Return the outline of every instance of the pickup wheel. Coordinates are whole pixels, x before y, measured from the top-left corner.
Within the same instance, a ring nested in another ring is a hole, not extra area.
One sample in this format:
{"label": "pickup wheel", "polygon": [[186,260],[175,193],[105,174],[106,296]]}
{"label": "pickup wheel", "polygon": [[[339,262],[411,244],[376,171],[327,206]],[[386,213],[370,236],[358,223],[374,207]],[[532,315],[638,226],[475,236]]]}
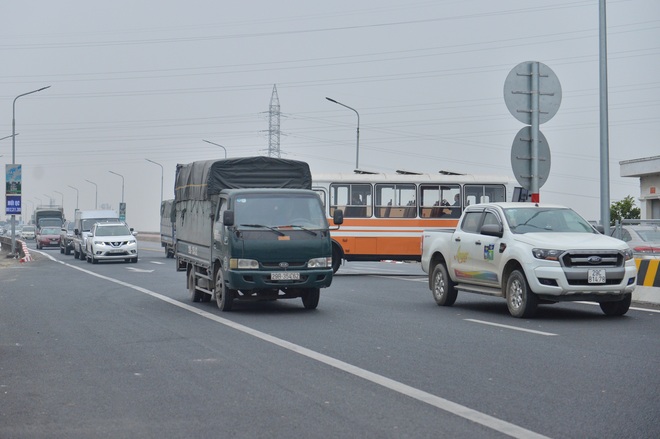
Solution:
{"label": "pickup wheel", "polygon": [[624,296],[624,299],[620,301],[610,302],[603,302],[599,304],[604,314],[608,316],[621,316],[627,313],[630,307],[631,301],[631,293],[629,293]]}
{"label": "pickup wheel", "polygon": [[529,285],[523,272],[519,270],[515,270],[510,275],[507,281],[506,288],[506,292],[507,306],[510,313],[513,317],[522,318],[532,317],[536,311],[538,304],[538,298],[530,289]]}
{"label": "pickup wheel", "polygon": [[451,306],[455,303],[457,296],[457,291],[454,283],[450,278],[444,264],[440,263],[434,268],[431,279],[431,289],[434,299],[438,306]]}
{"label": "pickup wheel", "polygon": [[225,283],[223,271],[220,266],[217,270],[215,282],[215,293],[216,301],[218,308],[222,311],[230,311],[232,310],[235,291],[227,288]]}
{"label": "pickup wheel", "polygon": [[200,302],[204,293],[196,289],[195,267],[192,267],[188,275],[188,286],[190,295],[193,302]]}
{"label": "pickup wheel", "polygon": [[318,305],[320,297],[320,288],[309,288],[303,293],[302,300],[305,309],[316,309]]}

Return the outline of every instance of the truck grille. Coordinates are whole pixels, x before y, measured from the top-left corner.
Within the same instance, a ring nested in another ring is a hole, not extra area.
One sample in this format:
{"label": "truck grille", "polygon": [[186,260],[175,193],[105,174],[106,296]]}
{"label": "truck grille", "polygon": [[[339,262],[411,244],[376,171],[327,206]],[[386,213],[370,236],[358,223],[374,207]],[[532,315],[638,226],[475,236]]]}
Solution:
{"label": "truck grille", "polygon": [[577,286],[596,285],[588,283],[587,277],[589,269],[605,269],[606,273],[606,281],[603,285],[617,285],[622,282],[625,272],[624,266],[625,262],[623,254],[615,250],[573,250],[563,253],[560,259],[567,281],[570,285]]}
{"label": "truck grille", "polygon": [[597,268],[620,267],[624,266],[624,258],[622,253],[614,250],[572,250],[566,252],[561,256],[560,261],[564,267],[575,268]]}

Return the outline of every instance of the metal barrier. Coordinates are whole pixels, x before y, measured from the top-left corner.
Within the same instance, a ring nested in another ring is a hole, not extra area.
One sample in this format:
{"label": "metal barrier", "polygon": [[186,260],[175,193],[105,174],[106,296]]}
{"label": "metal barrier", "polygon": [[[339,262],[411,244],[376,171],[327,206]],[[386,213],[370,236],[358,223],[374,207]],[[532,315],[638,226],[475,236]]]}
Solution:
{"label": "metal barrier", "polygon": [[635,259],[638,271],[637,278],[637,285],[652,287],[660,287],[660,272],[659,267],[660,263],[660,259]]}

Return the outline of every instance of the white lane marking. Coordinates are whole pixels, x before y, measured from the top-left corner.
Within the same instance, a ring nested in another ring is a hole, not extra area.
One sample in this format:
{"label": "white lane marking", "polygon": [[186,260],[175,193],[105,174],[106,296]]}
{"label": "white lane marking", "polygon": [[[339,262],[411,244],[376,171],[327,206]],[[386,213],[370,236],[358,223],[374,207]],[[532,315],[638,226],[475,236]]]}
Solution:
{"label": "white lane marking", "polygon": [[150,273],[155,271],[152,269],[150,270],[146,269],[142,269],[131,267],[124,267],[128,270],[135,272],[146,273]]}
{"label": "white lane marking", "polygon": [[473,319],[463,319],[466,321],[487,325],[499,327],[513,330],[531,333],[539,335],[548,336],[556,336],[559,334],[545,332],[534,330],[522,328],[519,327],[506,325],[485,321]]}
{"label": "white lane marking", "polygon": [[549,439],[548,437],[478,411],[399,382],[312,350],[262,332],[183,303],[145,288],[102,275],[56,259],[51,256],[47,255],[51,260],[101,279],[138,291],[197,315],[247,334],[345,372],[440,409],[514,438],[525,439]]}
{"label": "white lane marking", "polygon": [[150,261],[150,263],[159,265],[163,265],[165,264],[164,262],[156,261]]}

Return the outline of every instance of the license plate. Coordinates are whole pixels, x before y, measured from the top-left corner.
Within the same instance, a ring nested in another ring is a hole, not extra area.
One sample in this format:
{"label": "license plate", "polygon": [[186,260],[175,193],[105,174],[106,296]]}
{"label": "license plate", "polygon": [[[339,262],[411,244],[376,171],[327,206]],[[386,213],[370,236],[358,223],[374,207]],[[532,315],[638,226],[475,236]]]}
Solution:
{"label": "license plate", "polygon": [[593,284],[602,284],[606,282],[606,277],[605,270],[603,269],[591,269],[589,270],[588,271],[588,283]]}
{"label": "license plate", "polygon": [[275,273],[271,273],[271,280],[299,280],[300,278],[300,273],[298,272],[273,272]]}

